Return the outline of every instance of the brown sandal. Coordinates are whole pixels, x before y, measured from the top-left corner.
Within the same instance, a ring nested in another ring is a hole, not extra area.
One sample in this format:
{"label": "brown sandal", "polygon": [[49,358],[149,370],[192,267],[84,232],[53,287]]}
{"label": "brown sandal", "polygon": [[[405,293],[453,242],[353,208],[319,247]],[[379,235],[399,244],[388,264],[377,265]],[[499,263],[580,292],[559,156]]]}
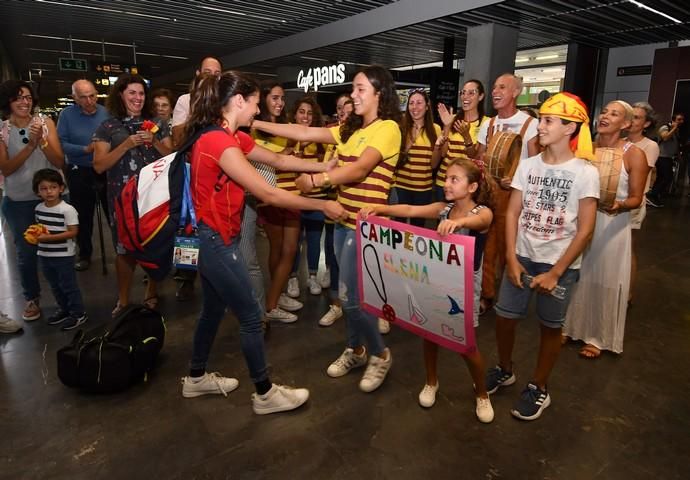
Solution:
{"label": "brown sandal", "polygon": [[579,351],[579,355],[583,358],[590,359],[594,359],[598,358],[601,354],[601,350],[593,345],[587,344]]}

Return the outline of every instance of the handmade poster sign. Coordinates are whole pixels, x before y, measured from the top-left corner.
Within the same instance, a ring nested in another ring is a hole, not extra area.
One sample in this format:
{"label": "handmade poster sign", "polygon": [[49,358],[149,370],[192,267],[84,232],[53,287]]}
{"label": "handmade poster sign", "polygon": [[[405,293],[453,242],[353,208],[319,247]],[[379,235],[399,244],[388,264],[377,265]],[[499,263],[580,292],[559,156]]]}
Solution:
{"label": "handmade poster sign", "polygon": [[443,238],[433,231],[373,216],[357,221],[357,237],[360,299],[365,310],[415,334],[451,350],[463,353],[473,351],[476,347],[473,324],[473,270],[474,238],[462,235],[449,235]]}

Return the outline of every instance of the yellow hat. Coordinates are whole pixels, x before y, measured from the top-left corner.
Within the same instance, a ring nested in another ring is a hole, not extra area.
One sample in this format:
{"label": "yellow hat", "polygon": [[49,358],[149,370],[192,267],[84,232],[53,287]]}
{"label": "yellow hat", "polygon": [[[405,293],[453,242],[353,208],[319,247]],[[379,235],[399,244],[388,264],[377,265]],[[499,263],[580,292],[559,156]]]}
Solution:
{"label": "yellow hat", "polygon": [[577,157],[590,160],[594,159],[593,149],[589,124],[590,120],[586,106],[578,96],[567,92],[561,92],[551,97],[543,103],[539,111],[540,115],[546,115],[555,116],[569,121],[581,123],[581,127],[578,136],[571,140],[571,148]]}

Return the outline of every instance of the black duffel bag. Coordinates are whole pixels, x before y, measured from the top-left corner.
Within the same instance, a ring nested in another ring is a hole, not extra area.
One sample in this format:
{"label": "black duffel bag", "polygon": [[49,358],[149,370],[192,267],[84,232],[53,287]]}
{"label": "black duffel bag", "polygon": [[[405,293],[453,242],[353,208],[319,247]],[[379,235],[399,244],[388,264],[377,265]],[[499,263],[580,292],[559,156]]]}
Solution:
{"label": "black duffel bag", "polygon": [[92,392],[105,393],[120,391],[146,378],[155,365],[156,359],[164,344],[165,332],[164,318],[158,312],[139,305],[132,305],[124,308],[109,324],[84,332],[79,330],[70,344],[57,351],[58,377],[67,386],[81,389]]}

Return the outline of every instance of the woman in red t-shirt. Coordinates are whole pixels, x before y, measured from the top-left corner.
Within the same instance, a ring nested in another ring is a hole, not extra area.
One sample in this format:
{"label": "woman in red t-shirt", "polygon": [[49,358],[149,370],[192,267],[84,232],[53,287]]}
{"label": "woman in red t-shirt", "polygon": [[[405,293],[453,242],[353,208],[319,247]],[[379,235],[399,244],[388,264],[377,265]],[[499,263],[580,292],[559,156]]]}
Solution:
{"label": "woman in red t-shirt", "polygon": [[267,372],[261,323],[264,311],[252,289],[246,266],[239,252],[239,235],[245,188],[266,204],[294,209],[321,210],[330,218],[345,218],[345,211],[337,202],[320,200],[298,196],[268,185],[247,159],[294,171],[322,171],[326,166],[271,152],[255,144],[253,139],[237,128],[250,125],[259,108],[259,88],[255,81],[239,73],[230,71],[218,77],[203,74],[195,79],[190,100],[191,113],[186,126],[187,138],[207,126],[220,125],[222,129],[208,131],[200,136],[191,150],[191,181],[192,195],[199,223],[200,250],[198,268],[202,281],[203,307],[194,335],[193,351],[189,375],[183,379],[183,397],[194,397],[207,394],[227,394],[238,386],[237,379],[224,377],[217,373],[206,373],[207,360],[220,322],[227,308],[231,309],[240,322],[240,343],[256,392],[252,397],[254,413],[265,414],[295,409],[307,401],[309,394],[307,389],[294,389],[270,383]]}

